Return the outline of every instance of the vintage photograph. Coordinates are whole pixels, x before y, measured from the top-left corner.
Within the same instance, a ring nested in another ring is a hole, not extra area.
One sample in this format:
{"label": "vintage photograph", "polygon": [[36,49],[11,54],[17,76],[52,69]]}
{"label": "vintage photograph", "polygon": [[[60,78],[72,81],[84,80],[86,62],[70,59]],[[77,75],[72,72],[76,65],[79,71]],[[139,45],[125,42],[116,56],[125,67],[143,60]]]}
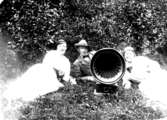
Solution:
{"label": "vintage photograph", "polygon": [[0,0],[0,120],[167,120],[167,98],[166,94],[167,90],[167,0]]}

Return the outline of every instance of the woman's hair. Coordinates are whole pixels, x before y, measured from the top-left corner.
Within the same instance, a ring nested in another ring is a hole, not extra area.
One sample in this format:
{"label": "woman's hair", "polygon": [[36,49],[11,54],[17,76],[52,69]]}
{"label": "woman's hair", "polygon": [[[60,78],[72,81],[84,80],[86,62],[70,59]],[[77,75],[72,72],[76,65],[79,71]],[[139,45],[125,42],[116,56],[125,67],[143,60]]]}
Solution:
{"label": "woman's hair", "polygon": [[59,39],[57,42],[57,44],[60,44],[65,43],[67,42],[63,39]]}
{"label": "woman's hair", "polygon": [[57,49],[57,46],[61,44],[65,43],[67,42],[63,39],[58,39],[60,40],[55,41],[57,42],[51,43],[46,46],[48,50],[53,50]]}
{"label": "woman's hair", "polygon": [[134,48],[130,46],[126,46],[128,47],[125,47],[122,53],[122,54],[125,58],[125,53],[129,51],[133,52],[136,56],[136,54]]}
{"label": "woman's hair", "polygon": [[60,40],[56,41],[55,49],[57,49],[57,46],[64,43],[67,44],[67,42],[63,39],[58,39]]}

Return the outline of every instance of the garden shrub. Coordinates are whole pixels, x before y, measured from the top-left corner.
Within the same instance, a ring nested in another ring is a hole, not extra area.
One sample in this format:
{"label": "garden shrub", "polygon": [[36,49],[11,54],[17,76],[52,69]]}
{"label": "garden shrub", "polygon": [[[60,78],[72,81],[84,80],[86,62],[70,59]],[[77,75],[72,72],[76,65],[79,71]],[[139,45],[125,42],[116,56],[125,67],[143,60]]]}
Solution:
{"label": "garden shrub", "polygon": [[66,40],[69,46],[68,47],[67,55],[72,62],[76,59],[77,55],[76,51],[74,47],[74,43],[78,42],[82,38],[86,39],[91,46],[95,50],[105,47],[109,47],[116,48],[122,41],[134,47],[137,53],[141,53],[144,49],[148,49],[152,54],[157,48],[166,44],[166,18],[167,20],[166,11],[167,5],[165,0],[57,0],[56,2],[53,0],[43,0],[39,1],[31,0],[27,0],[23,1],[19,0],[4,0],[1,5],[1,14],[0,14],[3,18],[1,22],[1,27],[9,33],[12,39],[8,43],[10,48],[14,50],[18,53],[20,59],[23,65],[28,65],[40,62],[42,58],[46,51],[50,49],[54,49],[55,43],[58,39],[62,38]]}

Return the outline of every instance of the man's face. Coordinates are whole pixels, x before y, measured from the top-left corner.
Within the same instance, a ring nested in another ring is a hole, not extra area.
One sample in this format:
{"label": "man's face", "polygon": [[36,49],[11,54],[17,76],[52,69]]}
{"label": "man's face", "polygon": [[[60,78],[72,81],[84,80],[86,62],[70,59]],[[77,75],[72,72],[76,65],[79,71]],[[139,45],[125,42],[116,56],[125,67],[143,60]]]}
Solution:
{"label": "man's face", "polygon": [[77,49],[81,56],[87,55],[88,54],[88,50],[87,47],[85,47],[79,46],[81,47],[77,47],[79,48]]}
{"label": "man's face", "polygon": [[67,44],[65,43],[61,43],[63,44],[59,44],[57,47],[57,51],[61,54],[65,54],[67,48]]}

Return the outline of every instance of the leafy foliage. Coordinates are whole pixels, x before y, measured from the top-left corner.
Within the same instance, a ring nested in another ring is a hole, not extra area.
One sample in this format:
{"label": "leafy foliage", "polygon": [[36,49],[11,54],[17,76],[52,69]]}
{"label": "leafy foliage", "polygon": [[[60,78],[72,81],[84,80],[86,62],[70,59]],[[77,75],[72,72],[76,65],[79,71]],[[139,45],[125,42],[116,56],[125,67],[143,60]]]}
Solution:
{"label": "leafy foliage", "polygon": [[157,47],[162,46],[166,43],[166,35],[167,5],[165,0],[55,0],[43,0],[39,1],[31,0],[27,0],[23,1],[19,0],[8,0],[10,1],[3,5],[9,5],[8,9],[2,10],[2,13],[10,13],[10,20],[7,16],[3,24],[4,28],[11,34],[13,40],[9,42],[9,47],[10,47],[19,53],[22,63],[26,65],[31,63],[38,62],[48,49],[54,49],[55,42],[60,38],[64,38],[69,44],[69,49],[67,55],[72,62],[77,55],[73,45],[77,42],[82,38],[87,39],[92,48],[96,50],[105,47],[111,47],[115,48],[122,42],[126,43],[133,46],[137,52],[141,53],[144,49],[148,49],[153,53]]}
{"label": "leafy foliage", "polygon": [[118,14],[117,20],[119,21],[117,25],[118,25],[118,28],[121,33],[118,33],[118,35],[122,35],[119,37],[122,38],[132,44],[136,49],[139,52],[145,48],[147,48],[151,50],[151,51],[155,51],[156,48],[164,44],[166,40],[166,23],[164,22],[167,19],[165,14],[166,12],[166,1],[160,0],[161,1],[157,0],[152,1],[150,0],[140,0],[134,1],[136,0],[130,0],[130,1],[122,3],[119,3],[117,7],[119,7]]}

